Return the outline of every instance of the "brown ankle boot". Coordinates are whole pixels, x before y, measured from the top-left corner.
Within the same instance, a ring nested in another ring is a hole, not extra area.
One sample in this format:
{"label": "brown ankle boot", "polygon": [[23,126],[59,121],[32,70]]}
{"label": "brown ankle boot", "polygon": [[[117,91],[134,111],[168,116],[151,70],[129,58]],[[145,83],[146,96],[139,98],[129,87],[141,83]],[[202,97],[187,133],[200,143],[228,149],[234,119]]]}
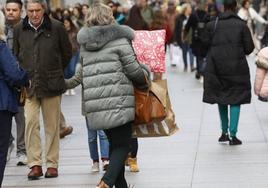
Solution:
{"label": "brown ankle boot", "polygon": [[128,158],[128,162],[130,171],[133,172],[139,172],[139,169],[137,163],[137,158]]}
{"label": "brown ankle boot", "polygon": [[104,181],[101,181],[97,186],[96,188],[111,188],[109,186],[104,183]]}

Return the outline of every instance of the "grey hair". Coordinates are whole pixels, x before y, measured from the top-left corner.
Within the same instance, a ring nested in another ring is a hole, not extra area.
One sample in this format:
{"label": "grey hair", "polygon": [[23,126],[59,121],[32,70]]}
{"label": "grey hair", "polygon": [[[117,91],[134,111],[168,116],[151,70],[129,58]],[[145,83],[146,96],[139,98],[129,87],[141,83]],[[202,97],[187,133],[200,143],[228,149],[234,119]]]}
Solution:
{"label": "grey hair", "polygon": [[27,7],[28,3],[37,3],[41,4],[42,8],[43,7],[46,11],[48,6],[47,5],[47,1],[45,0],[25,0],[24,3],[25,8],[27,11]]}
{"label": "grey hair", "polygon": [[6,41],[5,28],[5,17],[2,11],[0,11],[0,40],[2,40]]}

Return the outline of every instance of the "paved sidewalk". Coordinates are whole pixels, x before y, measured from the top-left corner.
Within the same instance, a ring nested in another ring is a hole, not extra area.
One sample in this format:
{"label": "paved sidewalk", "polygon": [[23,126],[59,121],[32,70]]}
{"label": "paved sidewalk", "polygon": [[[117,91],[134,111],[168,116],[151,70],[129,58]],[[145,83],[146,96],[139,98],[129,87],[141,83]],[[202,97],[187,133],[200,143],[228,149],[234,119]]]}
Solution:
{"label": "paved sidewalk", "polygon": [[[128,182],[138,188],[243,188],[268,188],[268,146],[267,142],[268,130],[268,108],[267,103],[259,102],[254,94],[250,105],[242,105],[238,136],[243,142],[243,146],[231,146],[218,144],[217,140],[220,134],[220,122],[216,105],[209,105],[202,103],[202,85],[194,79],[194,73],[185,73],[180,65],[179,66],[174,68],[168,68],[167,78],[170,90],[170,95],[180,131],[171,137],[163,138],[153,138],[139,139],[139,149],[138,160],[140,169],[140,173],[130,173],[128,168],[126,174]],[[103,172],[95,174],[90,172],[91,164],[89,156],[85,123],[84,119],[80,114],[80,90],[78,87],[76,96],[64,96],[62,107],[68,123],[74,127],[74,134],[61,140],[59,177],[55,179],[42,179],[38,181],[28,181],[27,177],[28,169],[25,167],[19,167],[15,166],[15,152],[13,152],[11,161],[7,165],[6,173],[3,186],[6,188],[24,188],[28,187],[41,188],[49,187],[52,188],[94,188]],[[252,74],[252,79],[254,79],[255,67],[252,56],[250,61]]]}

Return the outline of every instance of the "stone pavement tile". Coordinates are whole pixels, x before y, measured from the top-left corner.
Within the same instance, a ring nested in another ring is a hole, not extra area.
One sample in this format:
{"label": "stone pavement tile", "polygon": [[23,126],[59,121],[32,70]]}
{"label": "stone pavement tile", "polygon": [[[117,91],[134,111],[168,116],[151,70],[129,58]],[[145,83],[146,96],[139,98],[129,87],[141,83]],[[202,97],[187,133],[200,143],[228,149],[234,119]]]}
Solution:
{"label": "stone pavement tile", "polygon": [[196,163],[197,165],[201,164],[203,165],[208,164],[212,165],[213,164],[217,165],[219,163],[228,165],[237,164],[268,164],[268,149],[267,144],[263,143],[250,144],[246,144],[241,146],[231,146],[222,144],[218,144],[217,143],[213,144],[201,144],[198,149],[198,153],[196,159]]}
{"label": "stone pavement tile", "polygon": [[265,182],[268,186],[268,164],[266,163],[258,163],[260,164],[252,163],[241,163],[243,162],[229,165],[231,164],[221,163],[220,161],[216,164],[197,164],[195,167],[195,171],[194,175],[193,184],[206,183],[222,184],[221,183],[221,182],[230,183],[260,183],[264,184]]}
{"label": "stone pavement tile", "polygon": [[26,177],[24,176],[18,176],[14,175],[10,176],[11,175],[5,175],[2,185],[3,188],[4,188],[8,185],[9,186],[15,187],[19,187],[21,186],[19,182],[24,181],[22,180]]}
{"label": "stone pavement tile", "polygon": [[[26,178],[20,181],[17,181],[16,187],[33,187],[37,188],[40,187],[40,188],[44,186],[45,187],[62,187],[69,186],[75,188],[76,188],[76,185],[86,185],[89,187],[95,188],[101,176],[100,175],[82,174],[72,174],[70,175],[66,174],[62,174],[57,178],[47,179],[43,177],[41,178],[39,179],[41,180],[30,181]],[[11,186],[15,186],[16,185],[11,185],[10,183],[7,185]],[[6,180],[4,183],[4,188],[5,186],[5,184]]]}
{"label": "stone pavement tile", "polygon": [[60,152],[60,156],[65,157],[80,157],[89,156],[89,152],[88,149],[84,148],[86,149],[70,149],[66,150],[68,149],[62,150]]}
{"label": "stone pavement tile", "polygon": [[181,165],[175,166],[171,167],[167,167],[167,169],[165,166],[154,168],[142,168],[142,170],[138,173],[134,174],[127,171],[126,173],[127,181],[131,184],[135,185],[135,188],[147,188],[148,185],[151,185],[148,187],[159,187],[164,188],[168,187],[173,188],[178,188],[181,184],[183,188],[184,187],[191,184],[191,176],[193,168],[193,166],[185,165]]}
{"label": "stone pavement tile", "polygon": [[64,166],[66,165],[68,166],[71,165],[69,166],[74,165],[72,166],[79,165],[86,165],[91,166],[91,160],[89,154],[86,156],[77,156],[75,157],[71,156],[65,157],[61,157],[59,163],[60,166]]}
{"label": "stone pavement tile", "polygon": [[232,183],[218,182],[220,183],[203,183],[193,184],[191,188],[217,188],[215,187],[220,188],[267,188],[267,184],[265,183],[249,183],[251,182],[240,183],[236,182]]}

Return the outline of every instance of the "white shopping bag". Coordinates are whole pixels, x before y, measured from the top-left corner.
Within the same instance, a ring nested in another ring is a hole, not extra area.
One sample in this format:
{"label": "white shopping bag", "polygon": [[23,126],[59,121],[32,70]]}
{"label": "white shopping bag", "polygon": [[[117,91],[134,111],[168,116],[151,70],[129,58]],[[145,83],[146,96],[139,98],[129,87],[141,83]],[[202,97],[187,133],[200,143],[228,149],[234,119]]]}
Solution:
{"label": "white shopping bag", "polygon": [[171,65],[176,66],[176,65],[180,65],[183,61],[182,55],[182,51],[180,47],[178,45],[170,44],[170,61]]}

